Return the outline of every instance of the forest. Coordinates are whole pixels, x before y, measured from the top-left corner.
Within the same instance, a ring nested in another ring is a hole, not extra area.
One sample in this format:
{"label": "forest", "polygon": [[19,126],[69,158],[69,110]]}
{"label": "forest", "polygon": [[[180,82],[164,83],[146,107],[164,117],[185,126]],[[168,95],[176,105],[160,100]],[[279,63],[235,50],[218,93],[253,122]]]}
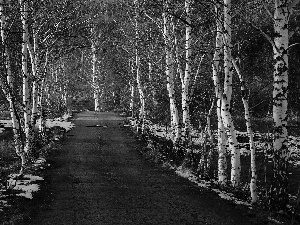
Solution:
{"label": "forest", "polygon": [[[39,149],[48,141],[46,120],[80,111],[114,111],[122,114],[127,124],[146,144],[144,151],[175,167],[196,177],[198,181],[230,193],[252,205],[262,205],[270,210],[295,216],[300,210],[300,129],[300,7],[299,0],[250,0],[244,1],[228,0],[86,0],[0,0],[1,44],[0,66],[1,104],[0,118],[11,120],[10,133],[14,138],[4,137],[0,149],[0,177],[4,184],[9,172],[17,172],[19,177],[26,174],[27,167],[38,157]],[[6,152],[7,141],[11,146],[12,151]],[[14,163],[14,171],[9,166]]]}

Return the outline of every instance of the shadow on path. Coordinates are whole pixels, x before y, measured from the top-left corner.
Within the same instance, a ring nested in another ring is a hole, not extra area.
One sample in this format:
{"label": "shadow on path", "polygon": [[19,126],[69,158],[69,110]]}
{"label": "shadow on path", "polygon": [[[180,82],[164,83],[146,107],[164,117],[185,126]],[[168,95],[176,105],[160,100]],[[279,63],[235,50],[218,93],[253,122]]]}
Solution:
{"label": "shadow on path", "polygon": [[122,119],[117,114],[109,113],[81,112],[74,119],[76,126],[67,136],[60,149],[56,150],[51,159],[53,163],[49,179],[49,190],[51,197],[47,207],[39,212],[28,224],[32,225],[63,224],[76,224],[80,225],[91,224],[110,224],[114,225],[139,224],[171,225],[214,224],[236,224],[241,225],[254,224],[247,215],[247,210],[241,206],[236,206],[227,201],[219,199],[214,193],[195,187],[186,180],[169,171],[144,160],[135,149],[136,143],[130,133],[121,127]]}

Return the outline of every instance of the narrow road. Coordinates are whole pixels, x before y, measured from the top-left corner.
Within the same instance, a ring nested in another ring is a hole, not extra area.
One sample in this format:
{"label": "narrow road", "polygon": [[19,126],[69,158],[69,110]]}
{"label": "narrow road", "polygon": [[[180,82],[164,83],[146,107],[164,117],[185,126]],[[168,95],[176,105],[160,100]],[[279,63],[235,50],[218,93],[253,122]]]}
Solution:
{"label": "narrow road", "polygon": [[72,224],[84,225],[89,224],[102,225],[122,225],[131,224],[135,225],[146,224],[163,225],[221,224],[240,225],[255,224],[247,215],[247,210],[239,206],[235,206],[229,202],[218,198],[214,193],[195,187],[186,180],[169,171],[143,159],[135,149],[136,142],[127,130],[121,127],[122,119],[117,114],[109,113],[81,112],[74,119],[76,126],[67,136],[62,146],[52,157],[54,163],[51,171],[50,190],[52,198],[45,210],[39,210],[28,224],[33,225],[48,225]]}

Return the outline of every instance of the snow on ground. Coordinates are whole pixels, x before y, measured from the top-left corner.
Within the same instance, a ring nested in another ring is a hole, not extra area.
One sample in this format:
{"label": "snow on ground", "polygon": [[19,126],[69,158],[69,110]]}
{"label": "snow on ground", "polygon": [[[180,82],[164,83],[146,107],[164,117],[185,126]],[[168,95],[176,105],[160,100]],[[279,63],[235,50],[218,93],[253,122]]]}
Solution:
{"label": "snow on ground", "polygon": [[51,119],[47,119],[46,122],[46,127],[50,128],[56,126],[62,127],[63,128],[67,131],[71,130],[75,125],[73,125],[75,124],[69,121],[67,121],[70,116],[69,114],[65,114],[65,115],[59,118]]}
{"label": "snow on ground", "polygon": [[[10,174],[7,182],[7,186],[0,188],[0,207],[0,211],[3,211],[3,208],[8,207],[7,201],[3,199],[5,199],[6,195],[1,192],[5,192],[7,190],[13,190],[17,192],[17,196],[26,197],[24,198],[33,199],[33,192],[37,192],[39,189],[39,182],[43,180],[43,177],[33,175],[29,174],[24,175],[22,178],[18,178],[18,174]],[[46,119],[46,127],[50,128],[56,126],[62,127],[67,131],[71,130],[75,125],[71,122],[67,121],[71,116],[67,114],[59,118],[51,119]],[[39,157],[32,166],[41,169],[43,169],[51,164],[47,164],[46,159],[42,157]],[[0,120],[0,126],[1,124],[0,133],[3,132],[6,127],[12,127],[12,123],[11,120]]]}
{"label": "snow on ground", "polygon": [[[176,168],[175,172],[177,175],[187,179],[198,186],[204,188],[210,188],[211,184],[211,181],[199,180],[197,176],[193,175],[192,172],[186,169],[184,169],[180,166],[181,167]],[[211,190],[215,192],[223,199],[229,200],[234,202],[236,204],[245,205],[249,207],[251,207],[251,204],[245,201],[240,200],[234,197],[233,194],[222,191],[218,189],[213,188],[209,190]],[[174,170],[174,167],[173,168]]]}
{"label": "snow on ground", "polygon": [[[53,119],[46,119],[46,127],[50,128],[56,126],[62,127],[63,128],[67,131],[71,130],[74,126],[73,122],[67,121],[70,117],[70,115],[68,114],[66,114],[61,117]],[[6,129],[4,128],[12,127],[12,123],[11,120],[0,120],[0,133],[1,133]]]}
{"label": "snow on ground", "polygon": [[[192,172],[188,170],[181,167],[176,168],[168,164],[169,165],[164,165],[174,170],[176,174],[189,180],[194,183],[198,186],[205,188],[209,188],[211,185],[211,183],[204,180],[199,180],[199,178],[192,174]],[[300,137],[289,136],[290,163],[296,167],[300,167]],[[267,143],[267,139],[272,140],[272,133],[262,133],[254,132],[254,142],[255,148],[257,152],[266,150],[266,148],[270,148],[270,143]],[[171,135],[170,128],[165,126],[161,126],[156,124],[153,124],[149,121],[147,121],[147,125],[149,129],[154,135],[162,138],[171,139]],[[239,145],[241,153],[241,155],[250,155],[250,149],[248,141],[248,136],[247,132],[243,132],[237,131],[237,135],[240,141]],[[233,201],[237,204],[242,204],[251,207],[251,206],[248,202],[242,201],[236,198],[231,194],[225,192],[218,189],[210,189],[217,193],[221,198]],[[191,135],[193,144],[198,145],[203,143],[204,139],[203,134],[195,131],[192,131]],[[126,118],[130,121],[130,126],[135,130],[137,127],[137,120],[133,120],[130,116],[130,118]],[[216,140],[217,138],[217,130],[213,134]]]}
{"label": "snow on ground", "polygon": [[0,120],[0,133],[4,132],[5,131],[5,127],[6,128],[12,127],[12,124],[11,120]]}
{"label": "snow on ground", "polygon": [[[289,140],[290,162],[293,166],[300,167],[300,137],[290,136],[288,138]],[[270,143],[267,143],[267,140],[272,140],[273,133],[264,133],[254,132],[254,142],[255,148],[257,152],[265,151],[267,147],[270,148]],[[149,121],[146,121],[147,125],[154,135],[162,138],[171,139],[172,134],[169,127],[157,125],[158,124],[153,124]],[[241,141],[239,143],[240,151],[241,155],[250,155],[250,149],[248,141],[248,136],[247,132],[243,132],[237,131],[237,136]],[[194,130],[191,132],[192,140],[193,144],[198,145],[202,144],[204,142],[204,138],[202,133]],[[137,120],[133,120],[132,118],[128,118],[133,129],[137,128]],[[217,141],[217,130],[213,134]],[[230,151],[229,146],[227,146],[229,153]]]}
{"label": "snow on ground", "polygon": [[45,180],[41,177],[28,174],[23,176],[22,178],[18,179],[18,174],[11,174],[9,180],[7,180],[7,189],[10,189],[19,191],[21,192],[16,195],[18,196],[20,196],[31,199],[33,198],[32,192],[37,192],[39,189],[39,183],[38,185],[37,181]]}

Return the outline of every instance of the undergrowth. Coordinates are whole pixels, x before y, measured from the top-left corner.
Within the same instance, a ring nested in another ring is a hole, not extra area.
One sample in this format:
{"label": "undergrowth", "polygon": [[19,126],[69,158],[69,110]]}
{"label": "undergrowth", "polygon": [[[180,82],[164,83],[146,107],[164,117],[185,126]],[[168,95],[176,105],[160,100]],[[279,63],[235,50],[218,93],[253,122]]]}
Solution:
{"label": "undergrowth", "polygon": [[[210,181],[210,188],[216,188],[227,193],[231,193],[236,198],[250,203],[251,201],[249,184],[251,176],[250,154],[241,155],[241,162],[242,168],[240,185],[234,188],[229,181],[225,185],[217,183],[218,167],[217,169],[218,161],[217,143],[215,141],[212,146],[207,140],[201,144],[190,146],[189,152],[181,143],[172,144],[173,142],[164,138],[153,135],[152,131],[146,129],[146,133],[138,135],[142,144],[141,153],[145,156],[153,161],[173,167],[177,168],[180,167],[187,169],[200,180]],[[266,210],[271,210],[270,214],[283,217],[288,221],[294,224],[299,221],[300,203],[300,189],[299,176],[289,176],[290,181],[293,185],[289,185],[289,193],[293,196],[287,211],[280,215],[271,209],[268,208],[268,191],[270,187],[272,179],[272,162],[269,156],[272,152],[272,139],[267,131],[267,134],[260,137],[262,143],[260,151],[257,151],[256,156],[256,166],[258,178],[257,182],[257,186],[259,197],[259,201],[255,205],[263,208]],[[227,174],[230,174],[230,155],[229,151],[226,158],[227,160]],[[203,162],[208,163],[206,162],[210,161],[209,165],[203,169]],[[290,167],[290,174],[293,174],[294,168]]]}

